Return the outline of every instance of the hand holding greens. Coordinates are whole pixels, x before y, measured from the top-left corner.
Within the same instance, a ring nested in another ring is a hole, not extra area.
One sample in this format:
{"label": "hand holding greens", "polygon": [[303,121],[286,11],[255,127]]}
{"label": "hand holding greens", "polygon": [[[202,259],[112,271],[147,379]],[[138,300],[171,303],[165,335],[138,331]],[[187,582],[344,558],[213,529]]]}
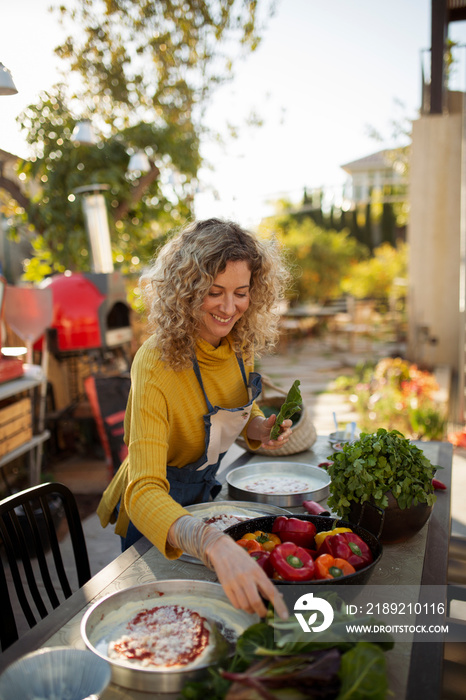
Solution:
{"label": "hand holding greens", "polygon": [[285,401],[282,405],[270,435],[270,439],[275,440],[277,439],[280,431],[280,427],[284,420],[292,417],[297,412],[302,409],[302,398],[299,387],[300,383],[300,380],[295,380],[286,397]]}

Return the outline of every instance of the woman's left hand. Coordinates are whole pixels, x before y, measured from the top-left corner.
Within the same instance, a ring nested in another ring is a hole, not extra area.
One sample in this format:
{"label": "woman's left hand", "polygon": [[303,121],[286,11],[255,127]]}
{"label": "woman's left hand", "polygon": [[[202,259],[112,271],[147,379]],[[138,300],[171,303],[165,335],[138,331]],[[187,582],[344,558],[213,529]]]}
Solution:
{"label": "woman's left hand", "polygon": [[276,440],[271,440],[270,437],[271,430],[275,423],[276,415],[274,414],[267,419],[257,416],[249,423],[247,434],[249,439],[254,440],[260,440],[262,449],[274,450],[283,446],[289,439],[292,433],[291,427],[293,422],[289,419],[284,420],[280,427],[280,434]]}

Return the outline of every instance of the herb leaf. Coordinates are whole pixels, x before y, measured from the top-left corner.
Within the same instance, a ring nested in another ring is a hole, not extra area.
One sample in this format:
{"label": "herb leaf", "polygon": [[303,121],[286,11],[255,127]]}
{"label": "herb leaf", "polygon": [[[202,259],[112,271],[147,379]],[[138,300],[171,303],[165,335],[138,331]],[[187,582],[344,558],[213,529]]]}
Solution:
{"label": "herb leaf", "polygon": [[388,431],[380,427],[375,434],[362,433],[355,443],[343,445],[342,452],[336,452],[328,458],[334,462],[328,466],[327,470],[331,480],[328,506],[342,517],[349,516],[351,503],[369,501],[384,509],[388,504],[387,493],[391,491],[401,509],[420,503],[432,505],[436,499],[432,482],[437,467],[433,466],[420,448],[413,444],[396,430]]}
{"label": "herb leaf", "polygon": [[286,397],[285,401],[282,405],[278,414],[274,425],[271,431],[270,439],[276,440],[280,431],[280,427],[284,420],[293,417],[291,416],[302,409],[302,398],[299,387],[300,385],[300,380],[295,380]]}

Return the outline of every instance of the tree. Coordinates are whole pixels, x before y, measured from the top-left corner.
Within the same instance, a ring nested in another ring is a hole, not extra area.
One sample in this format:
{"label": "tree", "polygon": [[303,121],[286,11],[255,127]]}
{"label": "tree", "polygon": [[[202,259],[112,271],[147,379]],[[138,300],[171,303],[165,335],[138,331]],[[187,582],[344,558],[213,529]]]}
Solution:
{"label": "tree", "polygon": [[297,221],[293,214],[271,217],[263,222],[259,228],[263,235],[269,235],[273,231],[281,241],[291,265],[294,281],[290,296],[291,301],[307,302],[312,301],[324,302],[342,295],[341,283],[343,278],[350,273],[352,266],[368,257],[368,249],[351,236],[348,229],[338,232],[334,230],[326,230],[316,225],[312,218],[307,217]]}
{"label": "tree", "polygon": [[408,248],[406,243],[399,241],[395,247],[386,242],[374,249],[373,255],[370,259],[361,261],[356,265],[352,267],[350,272],[342,281],[342,290],[358,299],[370,298],[387,301],[397,295],[403,296],[406,290],[398,284],[399,280],[407,280],[407,262]]}
{"label": "tree", "polygon": [[[66,82],[41,95],[37,103],[28,107],[19,119],[33,153],[33,158],[20,164],[20,177],[36,181],[41,187],[31,199],[12,182],[3,177],[0,184],[23,208],[23,223],[34,228],[34,257],[27,269],[28,278],[37,279],[54,271],[88,269],[90,265],[87,238],[77,188],[94,183],[104,183],[110,186],[105,195],[109,212],[115,262],[127,272],[154,253],[154,238],[160,242],[167,231],[191,216],[197,172],[201,163],[199,149],[203,131],[203,114],[212,90],[230,76],[233,63],[241,55],[254,50],[259,42],[259,4],[266,14],[273,4],[270,0],[76,0],[71,8],[59,7],[60,19],[70,30],[68,38],[56,50],[68,68]],[[73,128],[81,118],[91,118],[103,139],[95,146],[77,146],[70,141]],[[130,151],[144,150],[150,159],[150,172],[137,176],[125,174]]]}

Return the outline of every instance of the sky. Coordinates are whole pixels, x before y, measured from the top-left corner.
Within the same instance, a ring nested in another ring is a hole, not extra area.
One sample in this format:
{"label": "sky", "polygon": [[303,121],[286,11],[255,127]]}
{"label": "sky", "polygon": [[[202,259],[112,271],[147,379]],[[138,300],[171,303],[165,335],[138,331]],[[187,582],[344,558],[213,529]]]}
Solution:
{"label": "sky", "polygon": [[[217,91],[206,113],[206,125],[225,134],[228,121],[239,125],[239,137],[220,146],[214,141],[204,143],[201,152],[207,163],[199,173],[199,192],[196,198],[196,217],[216,216],[233,219],[244,225],[252,225],[273,211],[273,202],[283,197],[298,203],[305,188],[337,188],[348,178],[340,166],[385,148],[401,144],[392,140],[392,121],[417,119],[421,97],[421,61],[429,76],[430,64],[431,0],[277,0],[276,14],[266,22],[258,50],[235,65],[235,79]],[[0,104],[0,148],[24,157],[29,153],[15,120],[24,107],[36,100],[38,93],[58,82],[60,62],[52,52],[63,36],[55,16],[46,11],[53,0],[2,0],[5,26],[0,43],[0,61],[10,69],[19,92],[13,96],[2,97]],[[460,47],[455,52],[458,62],[453,78],[452,88],[466,90],[466,48]],[[466,45],[466,22],[450,23],[449,37]],[[264,122],[259,128],[241,127],[252,111]],[[385,139],[380,143],[370,136],[369,127],[378,131]]]}

